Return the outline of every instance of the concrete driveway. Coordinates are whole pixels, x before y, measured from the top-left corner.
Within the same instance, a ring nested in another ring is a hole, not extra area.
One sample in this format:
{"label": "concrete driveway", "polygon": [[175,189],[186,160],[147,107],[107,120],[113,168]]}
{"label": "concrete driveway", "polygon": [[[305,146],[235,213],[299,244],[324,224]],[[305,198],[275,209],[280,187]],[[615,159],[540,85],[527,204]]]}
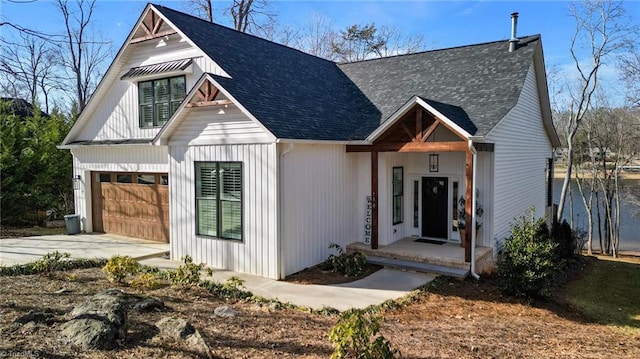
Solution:
{"label": "concrete driveway", "polygon": [[58,251],[62,253],[66,252],[70,253],[72,258],[108,258],[114,255],[128,255],[135,258],[146,257],[169,251],[169,244],[161,243],[115,235],[107,234],[80,234],[76,235],[55,235],[0,239],[0,264],[6,266],[31,262],[39,259],[44,255],[50,252]]}

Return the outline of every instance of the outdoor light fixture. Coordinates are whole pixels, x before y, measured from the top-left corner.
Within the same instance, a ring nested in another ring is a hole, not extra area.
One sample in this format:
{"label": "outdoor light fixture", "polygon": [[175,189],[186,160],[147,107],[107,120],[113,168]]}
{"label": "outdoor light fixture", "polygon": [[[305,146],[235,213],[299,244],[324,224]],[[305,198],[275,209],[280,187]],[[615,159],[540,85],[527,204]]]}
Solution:
{"label": "outdoor light fixture", "polygon": [[80,175],[76,175],[72,177],[74,190],[79,190],[81,186],[81,177]]}
{"label": "outdoor light fixture", "polygon": [[429,157],[429,171],[432,172],[438,172],[439,170],[439,155],[437,154],[430,154]]}

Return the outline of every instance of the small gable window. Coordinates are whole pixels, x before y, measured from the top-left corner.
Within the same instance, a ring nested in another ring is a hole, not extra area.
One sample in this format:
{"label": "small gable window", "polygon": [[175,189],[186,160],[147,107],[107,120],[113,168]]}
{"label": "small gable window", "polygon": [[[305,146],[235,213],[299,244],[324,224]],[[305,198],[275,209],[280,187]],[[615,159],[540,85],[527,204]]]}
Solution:
{"label": "small gable window", "polygon": [[174,77],[138,82],[140,128],[162,127],[174,113],[186,95],[186,89],[185,76]]}

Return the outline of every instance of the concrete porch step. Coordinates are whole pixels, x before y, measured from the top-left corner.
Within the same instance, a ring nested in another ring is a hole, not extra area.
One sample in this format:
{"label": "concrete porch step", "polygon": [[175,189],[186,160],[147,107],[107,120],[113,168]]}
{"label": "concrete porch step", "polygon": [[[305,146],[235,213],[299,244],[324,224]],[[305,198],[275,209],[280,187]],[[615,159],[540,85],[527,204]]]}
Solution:
{"label": "concrete porch step", "polygon": [[416,262],[404,260],[373,256],[367,256],[367,262],[373,264],[388,267],[408,270],[420,272],[438,274],[458,278],[465,278],[469,275],[470,271],[469,269],[458,268],[454,267],[449,267],[441,265],[420,262]]}

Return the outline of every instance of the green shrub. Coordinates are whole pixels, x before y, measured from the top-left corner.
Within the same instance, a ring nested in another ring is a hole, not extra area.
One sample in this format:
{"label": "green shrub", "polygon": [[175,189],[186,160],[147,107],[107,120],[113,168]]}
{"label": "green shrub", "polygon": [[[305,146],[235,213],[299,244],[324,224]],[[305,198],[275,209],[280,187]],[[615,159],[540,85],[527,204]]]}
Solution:
{"label": "green shrub", "polygon": [[392,349],[390,342],[381,335],[377,336],[380,328],[380,318],[375,316],[367,315],[361,310],[351,310],[343,313],[337,323],[329,332],[329,339],[334,347],[334,351],[331,356],[332,359],[352,358],[371,359],[381,359],[394,358],[401,355],[397,349]]}
{"label": "green shrub", "polygon": [[[51,268],[38,263],[43,260],[24,264],[18,264],[10,266],[0,266],[0,276],[10,276],[27,275],[46,273],[42,271],[44,267],[46,269]],[[105,259],[70,259],[57,262],[54,269],[60,271],[68,270],[90,268],[101,267],[105,265],[107,260]],[[49,270],[47,273],[51,273]]]}
{"label": "green shrub", "polygon": [[579,241],[578,234],[572,230],[572,229],[565,219],[562,223],[555,222],[552,227],[551,234],[554,241],[557,245],[557,253],[559,257],[564,260],[568,260],[576,256],[576,254],[580,252],[582,243]]}
{"label": "green shrub", "polygon": [[123,283],[124,279],[129,275],[134,275],[138,273],[140,267],[138,263],[132,257],[128,256],[122,256],[116,255],[111,257],[103,268],[103,272],[106,274],[109,281],[117,283]]}
{"label": "green shrub", "polygon": [[49,276],[53,275],[55,271],[61,270],[64,266],[64,262],[70,258],[70,253],[61,253],[57,251],[45,254],[41,259],[33,263],[33,270],[37,273],[41,273]]}
{"label": "green shrub", "polygon": [[338,244],[330,243],[329,248],[337,250],[337,255],[331,254],[325,262],[328,267],[333,271],[346,276],[357,276],[363,273],[366,268],[366,256],[359,252],[348,254]]}
{"label": "green shrub", "polygon": [[200,271],[204,269],[204,264],[194,264],[192,258],[188,255],[181,258],[184,264],[179,266],[176,270],[170,271],[165,271],[166,278],[173,285],[199,285],[201,276]]}
{"label": "green shrub", "polygon": [[553,240],[543,219],[534,220],[532,209],[528,214],[520,218],[512,225],[511,236],[506,240],[502,251],[499,256],[497,267],[497,277],[500,290],[507,295],[532,299],[549,296],[556,276],[562,266],[562,262],[557,255],[557,245]]}
{"label": "green shrub", "polygon": [[254,297],[252,293],[246,290],[244,286],[244,281],[238,277],[232,276],[223,283],[205,280],[200,282],[199,285],[201,287],[220,298],[227,299],[234,299],[239,300],[248,299]]}
{"label": "green shrub", "polygon": [[136,278],[132,279],[129,283],[130,286],[136,288],[141,288],[154,290],[160,288],[164,285],[164,282],[159,278],[157,274],[149,273],[143,273]]}

